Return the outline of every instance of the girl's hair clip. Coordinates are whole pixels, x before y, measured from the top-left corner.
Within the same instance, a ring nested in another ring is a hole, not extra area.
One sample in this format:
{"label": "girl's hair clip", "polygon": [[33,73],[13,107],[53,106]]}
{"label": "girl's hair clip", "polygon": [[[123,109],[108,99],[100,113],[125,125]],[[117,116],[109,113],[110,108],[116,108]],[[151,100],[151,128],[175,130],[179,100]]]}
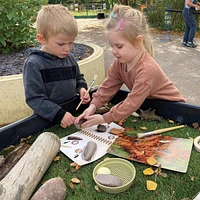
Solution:
{"label": "girl's hair clip", "polygon": [[118,29],[123,30],[124,28],[124,22],[123,17],[120,21],[120,28]]}
{"label": "girl's hair clip", "polygon": [[114,13],[111,13],[111,18],[114,18]]}

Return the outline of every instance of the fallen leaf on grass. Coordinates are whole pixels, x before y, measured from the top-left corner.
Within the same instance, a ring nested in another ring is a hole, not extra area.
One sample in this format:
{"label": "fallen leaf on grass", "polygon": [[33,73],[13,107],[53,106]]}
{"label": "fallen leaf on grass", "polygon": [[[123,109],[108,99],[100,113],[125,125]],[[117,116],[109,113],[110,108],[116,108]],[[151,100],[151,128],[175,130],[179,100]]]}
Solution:
{"label": "fallen leaf on grass", "polygon": [[161,165],[159,165],[159,166],[155,171],[155,180],[158,175],[159,175],[165,178],[166,176],[167,178],[167,174],[164,172],[162,172]]}
{"label": "fallen leaf on grass", "polygon": [[97,192],[101,192],[101,191],[97,185],[94,186],[96,187],[94,187]]}
{"label": "fallen leaf on grass", "polygon": [[78,165],[74,162],[73,162],[71,163],[70,164],[71,167],[76,167]]}
{"label": "fallen leaf on grass", "polygon": [[73,190],[74,188],[74,186],[72,182],[69,182],[68,184],[71,189]]}
{"label": "fallen leaf on grass", "polygon": [[74,168],[70,169],[71,174],[72,173],[75,173],[77,170]]}
{"label": "fallen leaf on grass", "polygon": [[193,128],[198,129],[199,127],[199,126],[198,122],[195,122],[192,124]]}
{"label": "fallen leaf on grass", "polygon": [[72,169],[70,171],[73,173],[77,171],[81,166],[80,167],[77,163],[74,162],[70,163],[71,168],[72,167],[76,167]]}
{"label": "fallen leaf on grass", "polygon": [[80,183],[80,180],[77,178],[72,178],[71,181],[72,183],[76,183],[76,184]]}
{"label": "fallen leaf on grass", "polygon": [[148,190],[156,190],[157,186],[157,183],[153,181],[149,180],[146,181],[147,189]]}
{"label": "fallen leaf on grass", "polygon": [[141,115],[137,114],[139,113],[133,112],[131,115],[135,117],[139,117]]}
{"label": "fallen leaf on grass", "polygon": [[154,174],[154,170],[150,168],[148,168],[144,170],[143,173],[145,175],[150,175]]}
{"label": "fallen leaf on grass", "polygon": [[78,163],[75,168],[77,171],[81,166],[78,165]]}
{"label": "fallen leaf on grass", "polygon": [[21,138],[20,141],[21,142],[25,141],[31,138],[31,135],[26,138]]}
{"label": "fallen leaf on grass", "polygon": [[134,120],[130,121],[134,123],[138,121],[135,119]]}
{"label": "fallen leaf on grass", "polygon": [[56,156],[54,159],[54,161],[56,161],[60,160],[60,156]]}
{"label": "fallen leaf on grass", "polygon": [[9,150],[16,147],[13,145],[8,146],[10,147],[4,148],[4,152],[5,151]]}
{"label": "fallen leaf on grass", "polygon": [[155,176],[158,176],[161,172],[161,165],[159,165],[159,166],[155,171]]}
{"label": "fallen leaf on grass", "polygon": [[147,160],[147,163],[151,165],[155,165],[157,162],[155,158],[151,157],[150,156]]}
{"label": "fallen leaf on grass", "polygon": [[164,178],[168,177],[166,176],[168,175],[164,172],[160,172],[160,175]]}
{"label": "fallen leaf on grass", "polygon": [[147,130],[147,127],[140,127],[141,130]]}

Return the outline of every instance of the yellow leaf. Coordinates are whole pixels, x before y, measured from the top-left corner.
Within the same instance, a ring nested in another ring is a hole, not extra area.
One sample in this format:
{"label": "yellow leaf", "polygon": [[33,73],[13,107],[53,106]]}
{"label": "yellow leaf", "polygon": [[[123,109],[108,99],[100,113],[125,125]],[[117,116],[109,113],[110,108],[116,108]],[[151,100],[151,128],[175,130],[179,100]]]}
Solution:
{"label": "yellow leaf", "polygon": [[56,156],[54,159],[54,161],[56,161],[60,160],[60,156]]}
{"label": "yellow leaf", "polygon": [[76,184],[80,183],[80,180],[77,178],[72,178],[71,181],[72,183],[76,183]]}
{"label": "yellow leaf", "polygon": [[147,160],[147,163],[151,165],[155,165],[157,162],[155,158],[151,157],[150,156]]}
{"label": "yellow leaf", "polygon": [[131,115],[135,117],[139,117],[141,115],[137,114],[139,113],[133,112]]}
{"label": "yellow leaf", "polygon": [[154,170],[150,168],[148,168],[144,170],[143,173],[145,175],[150,175],[154,174]]}
{"label": "yellow leaf", "polygon": [[147,127],[140,127],[141,130],[147,130]]}
{"label": "yellow leaf", "polygon": [[73,190],[74,188],[74,186],[72,182],[69,182],[68,184],[71,189]]}
{"label": "yellow leaf", "polygon": [[76,167],[78,165],[74,162],[73,162],[71,163],[70,164],[71,167]]}
{"label": "yellow leaf", "polygon": [[78,165],[78,163],[75,168],[77,171],[81,166]]}
{"label": "yellow leaf", "polygon": [[157,186],[157,183],[153,181],[149,180],[146,181],[147,186],[147,190],[156,190]]}

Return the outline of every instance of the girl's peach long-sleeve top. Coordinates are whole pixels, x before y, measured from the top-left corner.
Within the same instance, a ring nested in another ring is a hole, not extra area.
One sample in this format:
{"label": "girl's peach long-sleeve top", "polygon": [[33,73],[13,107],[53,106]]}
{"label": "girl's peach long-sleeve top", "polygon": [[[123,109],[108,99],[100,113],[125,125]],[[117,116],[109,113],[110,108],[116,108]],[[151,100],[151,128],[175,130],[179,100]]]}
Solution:
{"label": "girl's peach long-sleeve top", "polygon": [[117,104],[111,108],[111,110],[103,115],[105,121],[108,123],[121,120],[127,117],[139,108],[146,98],[167,100],[171,101],[175,101],[186,102],[186,100],[172,82],[168,78],[163,71],[151,56],[146,52],[140,54],[139,58],[135,60],[135,65],[130,71],[126,72],[126,64],[122,64],[116,59],[112,64],[108,70],[107,77],[104,81],[99,87],[97,91],[93,94],[91,104],[93,104],[98,108],[110,101],[113,97],[119,90],[124,83],[130,91],[130,92],[125,100]]}

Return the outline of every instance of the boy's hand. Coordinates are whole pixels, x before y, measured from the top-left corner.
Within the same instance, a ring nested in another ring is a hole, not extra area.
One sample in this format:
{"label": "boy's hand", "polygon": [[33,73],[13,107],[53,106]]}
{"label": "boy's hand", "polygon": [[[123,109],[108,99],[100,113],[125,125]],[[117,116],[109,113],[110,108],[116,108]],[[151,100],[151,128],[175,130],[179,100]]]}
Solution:
{"label": "boy's hand", "polygon": [[80,99],[82,100],[83,98],[82,104],[86,104],[90,102],[90,97],[89,92],[88,94],[85,88],[80,88],[79,93],[80,91]]}
{"label": "boy's hand", "polygon": [[61,126],[64,128],[65,128],[73,124],[74,124],[76,118],[75,117],[70,114],[72,113],[66,112],[61,122]]}

